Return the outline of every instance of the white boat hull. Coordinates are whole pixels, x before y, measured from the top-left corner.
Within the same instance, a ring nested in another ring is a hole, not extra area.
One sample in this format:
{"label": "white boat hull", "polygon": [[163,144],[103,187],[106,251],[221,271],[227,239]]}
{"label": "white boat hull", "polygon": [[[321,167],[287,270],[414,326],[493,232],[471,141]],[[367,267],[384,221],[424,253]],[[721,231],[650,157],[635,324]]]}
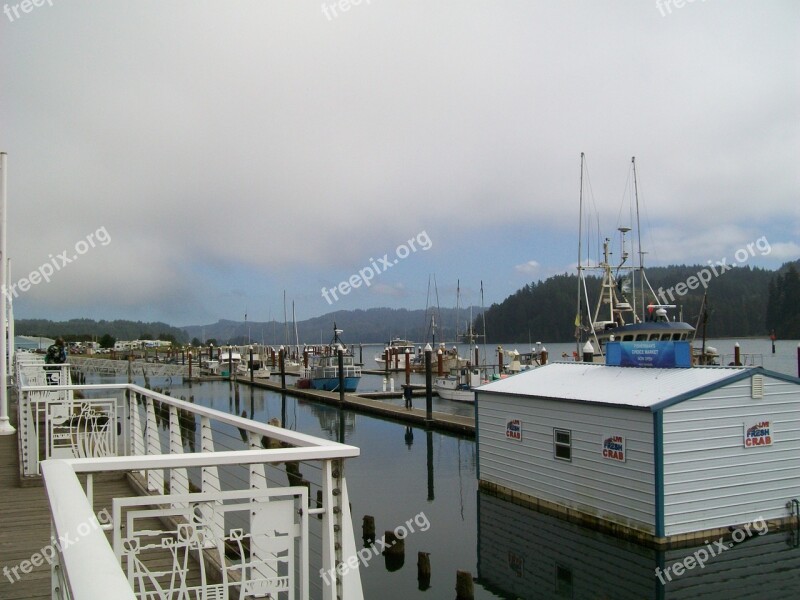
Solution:
{"label": "white boat hull", "polygon": [[458,389],[449,389],[445,387],[436,387],[435,389],[439,397],[446,400],[463,402],[474,403],[475,399],[475,391],[471,389],[464,390]]}

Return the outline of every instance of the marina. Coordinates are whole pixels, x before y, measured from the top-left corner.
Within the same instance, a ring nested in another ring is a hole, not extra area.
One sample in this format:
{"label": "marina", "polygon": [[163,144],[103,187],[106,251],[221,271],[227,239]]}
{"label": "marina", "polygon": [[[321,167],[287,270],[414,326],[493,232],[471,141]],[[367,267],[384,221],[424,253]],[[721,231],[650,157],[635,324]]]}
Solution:
{"label": "marina", "polygon": [[796,157],[800,148],[799,3],[789,0],[750,2],[361,2],[227,2],[111,3],[28,0],[4,5],[0,149],[0,600],[787,600],[800,597],[800,255]]}
{"label": "marina", "polygon": [[[591,581],[580,573],[582,562],[558,549],[564,535],[578,547],[613,553],[623,538],[533,508],[525,499],[478,488],[478,454],[475,442],[468,433],[456,434],[425,426],[424,417],[417,425],[398,415],[409,410],[392,400],[397,416],[376,413],[347,393],[348,407],[339,405],[339,393],[293,389],[281,391],[279,382],[269,384],[222,380],[199,382],[164,378],[154,381],[174,398],[188,398],[191,403],[256,423],[281,422],[288,429],[362,449],[359,458],[348,463],[348,487],[353,508],[352,521],[356,545],[361,548],[362,522],[367,516],[374,520],[378,534],[415,518],[423,526],[406,538],[402,560],[379,555],[359,570],[366,598],[447,597],[455,585],[457,571],[468,571],[473,578],[475,598],[525,598],[528,578],[550,573],[553,583],[541,589],[542,596],[556,598],[571,588],[576,595]],[[742,597],[753,585],[756,569],[733,573],[706,569],[661,585],[653,571],[698,550],[691,546],[662,551],[626,540],[636,560],[631,563],[620,562],[613,572],[631,582],[621,598],[640,598],[643,588],[658,592],[657,598],[689,598],[697,589],[722,587],[739,590],[730,597]],[[756,541],[773,559],[774,571],[764,567],[757,573],[778,590],[790,591],[800,584],[795,571],[786,572],[785,567],[798,564],[798,536],[792,528],[776,529],[740,547],[751,549]],[[48,511],[41,487],[25,487],[15,512],[32,515],[14,522],[16,527],[38,519],[36,511]],[[5,579],[0,590],[4,598],[39,597],[22,577],[12,585]],[[97,510],[111,494],[132,493],[118,487],[126,482],[98,480],[94,485]],[[419,552],[429,555],[431,576],[427,589],[421,591],[415,564]],[[233,427],[219,440],[233,447],[247,436]],[[40,567],[30,573],[32,586],[47,583],[47,570]],[[93,386],[115,385],[116,378],[92,374],[89,379]],[[32,553],[46,543],[37,538],[47,534],[46,522],[37,535],[30,531]],[[378,484],[371,475],[386,468],[391,463],[393,477]],[[737,545],[719,564],[721,568],[744,553]],[[4,467],[9,486],[14,486],[14,463]],[[793,360],[774,363],[765,354],[767,365],[791,368]],[[8,540],[20,535],[3,526],[0,538]],[[606,585],[613,586],[613,577],[592,580],[591,585]],[[183,426],[184,448],[193,435]],[[382,386],[381,378],[375,375],[368,387]],[[791,345],[778,346],[784,359]],[[278,471],[267,479],[287,478]],[[514,532],[504,530],[512,518]],[[5,596],[6,589],[11,592],[31,595]],[[3,436],[3,444],[13,443],[13,438]],[[551,556],[535,548],[551,548]],[[3,456],[15,456],[11,448]],[[461,403],[451,403],[456,411]],[[440,408],[448,405],[439,399]]]}

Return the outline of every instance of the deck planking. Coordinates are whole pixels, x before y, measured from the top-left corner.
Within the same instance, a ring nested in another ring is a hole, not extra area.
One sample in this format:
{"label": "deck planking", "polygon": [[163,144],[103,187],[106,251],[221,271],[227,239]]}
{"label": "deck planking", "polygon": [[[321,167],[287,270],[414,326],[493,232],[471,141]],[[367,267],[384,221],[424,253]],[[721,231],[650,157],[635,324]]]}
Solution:
{"label": "deck planking", "polygon": [[[23,561],[30,561],[31,557],[50,544],[51,529],[49,504],[46,491],[39,477],[38,481],[27,481],[21,486],[18,459],[18,435],[0,436],[0,600],[51,600],[51,578],[50,565],[46,562],[27,573],[18,572],[18,580],[12,570]],[[129,484],[126,474],[109,477],[105,475],[94,479],[94,506],[96,514],[105,508],[111,514],[113,498],[136,496],[134,488]],[[144,560],[148,567],[155,570],[169,567],[173,561],[165,551],[151,554]],[[157,529],[164,528],[157,518],[141,524]],[[196,584],[199,580],[199,569],[192,569],[189,583]],[[10,410],[11,422],[16,424],[16,405],[11,405]],[[106,533],[110,541],[111,532]],[[85,476],[80,479],[85,484]]]}

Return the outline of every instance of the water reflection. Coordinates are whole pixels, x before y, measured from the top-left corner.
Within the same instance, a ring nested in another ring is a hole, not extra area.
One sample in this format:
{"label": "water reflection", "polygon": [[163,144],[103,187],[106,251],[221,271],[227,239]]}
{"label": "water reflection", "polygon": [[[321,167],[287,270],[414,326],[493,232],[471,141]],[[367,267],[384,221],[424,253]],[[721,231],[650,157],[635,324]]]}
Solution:
{"label": "water reflection", "polygon": [[[708,598],[795,598],[800,588],[800,553],[796,531],[787,531],[755,535],[707,560],[702,568],[696,564],[678,576],[673,573],[673,564],[683,562],[706,545],[663,551],[654,550],[523,507],[480,491],[478,495],[478,565],[479,583],[502,598],[547,599],[553,598],[639,600],[650,598],[665,600]],[[655,574],[658,567],[664,581],[664,586]],[[666,568],[670,568],[670,577],[662,576]]]}

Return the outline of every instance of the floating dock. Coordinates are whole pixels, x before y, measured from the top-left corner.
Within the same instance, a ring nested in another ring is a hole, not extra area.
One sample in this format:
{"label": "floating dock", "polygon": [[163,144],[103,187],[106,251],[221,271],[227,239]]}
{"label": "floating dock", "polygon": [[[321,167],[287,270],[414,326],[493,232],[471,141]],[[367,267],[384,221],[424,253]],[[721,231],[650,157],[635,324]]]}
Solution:
{"label": "floating dock", "polygon": [[[475,436],[475,421],[473,417],[467,417],[438,412],[433,412],[431,421],[426,420],[426,409],[391,405],[374,398],[379,397],[389,397],[390,392],[368,392],[363,395],[348,393],[344,394],[344,399],[340,400],[340,393],[309,389],[303,389],[287,386],[284,390],[279,382],[251,380],[247,378],[239,378],[232,381],[280,393],[284,393],[367,414],[390,420],[413,424],[422,427],[427,427],[434,430],[451,432],[471,437]],[[425,403],[424,392],[420,395],[419,390],[415,390],[414,397]],[[366,394],[380,394],[380,396],[366,397]],[[395,397],[402,393],[396,392]]]}

